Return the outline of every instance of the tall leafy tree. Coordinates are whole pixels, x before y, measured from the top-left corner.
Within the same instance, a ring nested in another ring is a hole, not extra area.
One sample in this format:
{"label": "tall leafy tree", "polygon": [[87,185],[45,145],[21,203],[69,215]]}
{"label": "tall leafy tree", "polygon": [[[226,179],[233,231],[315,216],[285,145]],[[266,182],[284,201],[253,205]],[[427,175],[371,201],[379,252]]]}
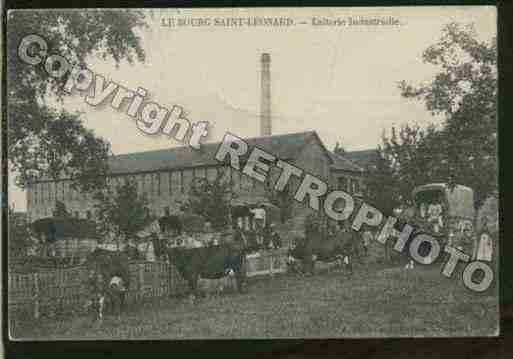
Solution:
{"label": "tall leafy tree", "polygon": [[143,12],[131,10],[106,10],[72,11],[68,10],[24,11],[10,11],[7,15],[7,57],[8,113],[8,157],[12,167],[18,174],[17,184],[23,188],[29,181],[45,176],[55,178],[63,174],[73,178],[80,189],[86,191],[103,186],[103,182],[98,180],[106,170],[106,160],[109,153],[109,144],[103,139],[98,137],[91,131],[85,128],[78,114],[52,110],[47,105],[48,97],[54,97],[62,101],[65,95],[63,88],[68,74],[59,79],[48,76],[43,63],[35,66],[23,62],[18,56],[17,52],[21,41],[25,36],[34,34],[42,37],[47,41],[50,53],[59,54],[65,57],[72,66],[84,66],[88,56],[98,55],[104,59],[112,59],[118,64],[124,59],[131,63],[135,60],[144,61],[145,56],[137,30],[145,25]]}
{"label": "tall leafy tree", "polygon": [[365,177],[365,200],[381,210],[384,214],[389,216],[393,215],[393,210],[401,204],[400,186],[392,167],[391,160],[387,158],[381,149],[377,149],[378,155],[375,161],[368,168],[368,172]]}
{"label": "tall leafy tree", "polygon": [[384,149],[393,160],[401,178],[406,180],[402,187],[410,187],[414,185],[437,180],[447,181],[450,176],[454,182],[472,187],[476,194],[476,206],[497,190],[497,130],[496,107],[497,85],[497,51],[495,38],[488,42],[479,41],[472,25],[464,26],[454,23],[445,26],[439,41],[426,49],[423,54],[423,62],[440,68],[433,80],[427,84],[415,86],[402,81],[399,85],[403,97],[423,101],[428,111],[443,118],[441,126],[436,127],[432,125],[425,129],[405,126],[397,134],[393,128],[390,137],[385,139]]}
{"label": "tall leafy tree", "polygon": [[446,182],[448,172],[443,170],[443,153],[436,143],[437,134],[435,126],[430,126],[423,128],[417,125],[411,125],[407,124],[399,127],[400,128],[392,127],[388,136],[384,134],[382,140],[382,144],[381,155],[383,159],[380,163],[382,167],[388,164],[390,167],[390,171],[385,171],[384,176],[392,174],[398,198],[403,204],[410,199],[410,193],[415,186],[431,182]]}
{"label": "tall leafy tree", "polygon": [[211,223],[213,228],[217,230],[223,230],[229,223],[231,191],[229,182],[225,180],[224,174],[220,172],[215,179],[210,180],[205,178],[195,180],[191,186],[190,193],[187,202],[184,204],[183,209],[202,216]]}
{"label": "tall leafy tree", "polygon": [[128,239],[133,237],[136,233],[145,228],[152,220],[146,196],[138,194],[136,181],[128,180],[123,184],[114,188],[110,187],[101,191],[97,191],[94,196],[96,202],[95,206],[97,222],[99,223],[101,231],[105,234],[114,234],[118,238]]}

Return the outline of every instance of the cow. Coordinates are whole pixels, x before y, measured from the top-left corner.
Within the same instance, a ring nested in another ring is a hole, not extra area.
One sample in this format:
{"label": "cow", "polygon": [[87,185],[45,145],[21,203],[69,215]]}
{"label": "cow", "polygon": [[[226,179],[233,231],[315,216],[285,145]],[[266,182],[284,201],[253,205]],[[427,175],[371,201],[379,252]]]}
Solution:
{"label": "cow", "polygon": [[[342,265],[343,260],[346,255],[344,246],[333,239],[327,239],[297,238],[294,247],[290,249],[288,254],[290,267],[295,270],[307,274],[314,274],[315,263],[316,261],[327,262],[336,262],[340,265]],[[302,269],[299,270],[298,261],[301,261],[302,265]]]}
{"label": "cow", "polygon": [[128,255],[123,252],[106,250],[106,249],[97,248],[87,256],[85,264],[89,271],[88,285],[90,294],[89,305],[95,312],[97,319],[101,320],[104,314],[105,304],[109,303],[111,311],[119,316],[125,307],[125,296],[130,284],[129,259]]}
{"label": "cow", "polygon": [[314,274],[315,263],[316,261],[336,263],[337,267],[345,266],[352,274],[352,260],[359,257],[360,253],[357,249],[358,245],[361,241],[356,232],[346,226],[345,230],[340,229],[336,235],[326,236],[322,236],[316,231],[309,231],[304,238],[297,238],[294,245],[289,251],[289,261],[292,269],[298,270],[297,261],[302,261],[302,272],[309,274]]}
{"label": "cow", "polygon": [[227,241],[220,244],[193,248],[181,247],[166,248],[169,262],[174,264],[178,271],[187,282],[191,301],[198,295],[198,282],[199,278],[212,279],[218,279],[233,273],[235,277],[237,289],[241,293],[246,292],[246,284],[245,261],[246,250],[243,242],[231,241]]}

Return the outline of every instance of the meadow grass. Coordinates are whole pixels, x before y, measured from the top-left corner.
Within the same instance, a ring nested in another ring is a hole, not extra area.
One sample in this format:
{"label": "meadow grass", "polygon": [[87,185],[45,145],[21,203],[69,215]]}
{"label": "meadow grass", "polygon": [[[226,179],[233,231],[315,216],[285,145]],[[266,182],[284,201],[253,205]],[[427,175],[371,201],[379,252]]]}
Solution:
{"label": "meadow grass", "polygon": [[263,278],[250,282],[248,294],[229,293],[200,299],[192,305],[184,298],[167,298],[142,304],[130,309],[119,318],[107,316],[101,325],[92,324],[90,318],[82,317],[58,319],[41,319],[37,322],[11,322],[11,334],[16,339],[142,339],[235,338],[346,337],[455,336],[485,336],[498,334],[498,300],[495,287],[479,294],[468,291],[457,278],[448,279],[442,276],[438,267],[409,269],[397,268],[361,268],[356,269],[352,276],[342,272],[324,273],[309,277],[287,275],[271,278]]}

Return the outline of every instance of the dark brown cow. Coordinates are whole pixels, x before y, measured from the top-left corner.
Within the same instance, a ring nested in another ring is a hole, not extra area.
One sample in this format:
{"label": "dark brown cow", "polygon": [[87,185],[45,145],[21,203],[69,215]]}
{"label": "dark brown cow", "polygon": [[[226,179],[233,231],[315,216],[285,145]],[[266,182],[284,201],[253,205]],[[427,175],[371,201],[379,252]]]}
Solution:
{"label": "dark brown cow", "polygon": [[214,279],[218,279],[225,276],[231,271],[235,274],[238,292],[243,292],[246,290],[245,255],[245,249],[242,243],[236,242],[231,242],[218,245],[213,245],[197,248],[184,248],[182,247],[168,248],[167,251],[170,263],[174,264],[179,272],[187,282],[192,298],[196,295],[199,278]]}
{"label": "dark brown cow", "polygon": [[[319,232],[309,232],[306,238],[296,238],[295,245],[289,252],[289,256],[303,263],[303,271],[310,274],[314,274],[315,261],[330,262],[340,261],[341,265],[344,257],[347,257],[348,263],[354,258],[358,256],[356,248],[361,241],[358,234],[351,230],[344,232],[339,232],[336,236],[324,237]],[[349,268],[352,273],[352,265]]]}

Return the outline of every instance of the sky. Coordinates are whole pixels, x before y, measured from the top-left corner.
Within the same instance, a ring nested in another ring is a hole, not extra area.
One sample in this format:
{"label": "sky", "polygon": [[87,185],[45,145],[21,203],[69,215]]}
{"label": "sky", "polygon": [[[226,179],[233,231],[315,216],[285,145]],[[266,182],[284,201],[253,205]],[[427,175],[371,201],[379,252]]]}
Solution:
{"label": "sky", "polygon": [[[423,125],[440,120],[429,113],[421,102],[401,98],[397,84],[401,79],[413,84],[429,83],[438,69],[422,62],[422,51],[440,39],[442,27],[450,22],[473,23],[481,40],[491,40],[496,34],[496,9],[492,7],[468,7],[372,8],[221,9],[151,10],[146,12],[148,28],[139,32],[146,57],[145,63],[129,64],[123,61],[117,68],[113,61],[104,61],[94,55],[86,62],[92,71],[132,90],[142,87],[148,91],[146,98],[170,109],[174,105],[182,106],[191,122],[206,121],[210,123],[208,142],[221,140],[226,130],[241,137],[259,136],[260,76],[260,55],[265,52],[271,54],[271,90],[273,134],[279,134],[315,130],[329,150],[339,141],[348,150],[377,148],[383,131],[404,123],[416,123]],[[182,145],[177,141],[164,135],[144,135],[125,111],[105,106],[93,107],[85,103],[83,96],[75,93],[61,105],[49,99],[49,105],[81,112],[85,126],[109,141],[115,154],[161,149]],[[255,16],[289,17],[304,24],[288,27],[162,27],[163,18],[218,18]],[[400,25],[312,26],[312,18],[345,18],[350,17],[394,17]],[[27,209],[25,192],[14,186],[11,172],[9,187],[9,201],[19,212]]]}

